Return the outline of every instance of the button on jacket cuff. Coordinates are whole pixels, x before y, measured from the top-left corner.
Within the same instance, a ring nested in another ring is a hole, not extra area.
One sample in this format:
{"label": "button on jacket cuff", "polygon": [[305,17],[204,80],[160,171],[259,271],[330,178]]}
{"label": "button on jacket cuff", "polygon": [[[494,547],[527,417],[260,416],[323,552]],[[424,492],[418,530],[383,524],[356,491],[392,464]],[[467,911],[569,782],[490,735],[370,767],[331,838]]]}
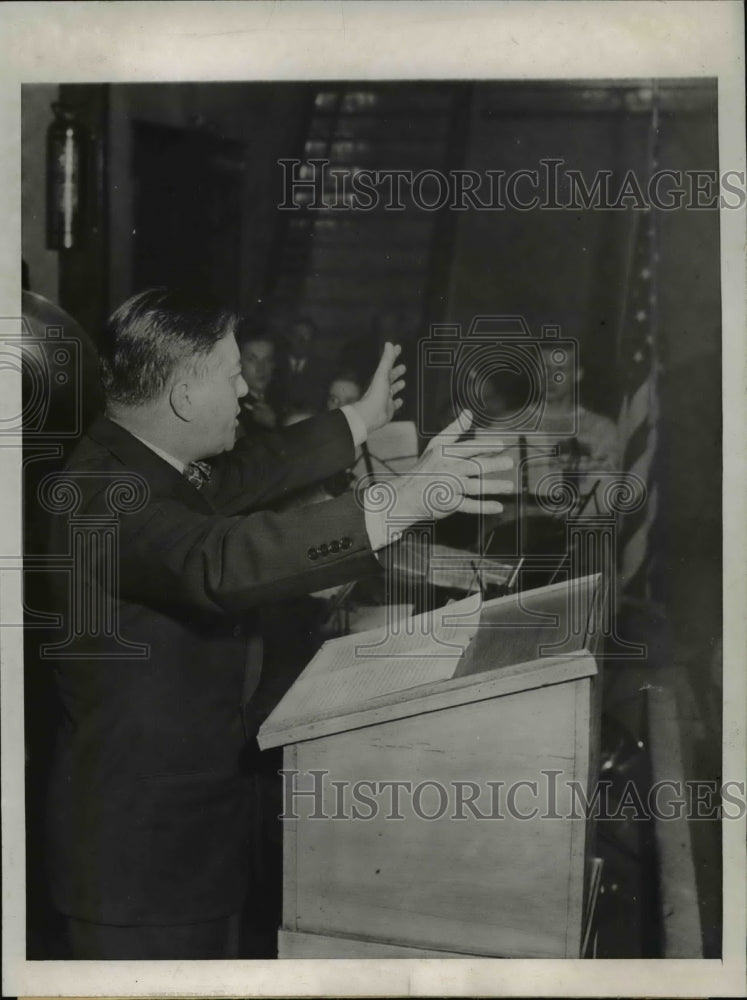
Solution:
{"label": "button on jacket cuff", "polygon": [[315,561],[320,558],[325,558],[329,555],[348,550],[353,546],[353,540],[348,536],[341,536],[343,537],[333,539],[328,543],[323,543],[317,546],[311,546],[307,551],[307,558],[311,561]]}

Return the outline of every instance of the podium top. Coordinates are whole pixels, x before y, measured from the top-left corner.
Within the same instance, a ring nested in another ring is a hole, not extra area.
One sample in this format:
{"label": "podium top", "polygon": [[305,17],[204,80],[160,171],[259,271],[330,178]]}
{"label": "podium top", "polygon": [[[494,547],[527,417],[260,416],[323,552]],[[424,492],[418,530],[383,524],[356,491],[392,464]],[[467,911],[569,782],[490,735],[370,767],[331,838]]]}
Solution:
{"label": "podium top", "polygon": [[595,659],[603,597],[600,575],[592,575],[481,603],[476,594],[432,612],[383,628],[327,641],[262,726],[257,737],[261,749],[309,740],[395,719],[590,676],[597,672]]}

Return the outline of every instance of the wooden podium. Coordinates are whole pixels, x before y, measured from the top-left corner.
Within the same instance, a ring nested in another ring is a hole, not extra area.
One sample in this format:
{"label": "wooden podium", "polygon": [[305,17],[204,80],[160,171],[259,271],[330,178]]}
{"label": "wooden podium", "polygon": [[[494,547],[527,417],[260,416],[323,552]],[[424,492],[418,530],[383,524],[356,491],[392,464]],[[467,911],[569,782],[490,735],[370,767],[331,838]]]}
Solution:
{"label": "wooden podium", "polygon": [[479,604],[476,595],[400,626],[333,640],[323,647],[260,730],[260,747],[284,745],[285,794],[283,926],[278,937],[280,958],[495,957],[579,957],[587,953],[600,863],[593,858],[593,822],[585,814],[596,783],[600,684],[596,658],[603,599],[601,579],[596,575]]}

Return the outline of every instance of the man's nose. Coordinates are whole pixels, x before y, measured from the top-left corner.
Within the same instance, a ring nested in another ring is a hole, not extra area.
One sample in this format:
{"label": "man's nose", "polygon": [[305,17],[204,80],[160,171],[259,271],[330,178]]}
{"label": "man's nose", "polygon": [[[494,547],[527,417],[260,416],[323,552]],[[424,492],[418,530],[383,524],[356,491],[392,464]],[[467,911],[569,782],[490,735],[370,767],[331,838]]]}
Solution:
{"label": "man's nose", "polygon": [[237,381],[236,395],[239,399],[247,395],[249,391],[249,388],[247,383],[243,376],[244,375],[240,375]]}

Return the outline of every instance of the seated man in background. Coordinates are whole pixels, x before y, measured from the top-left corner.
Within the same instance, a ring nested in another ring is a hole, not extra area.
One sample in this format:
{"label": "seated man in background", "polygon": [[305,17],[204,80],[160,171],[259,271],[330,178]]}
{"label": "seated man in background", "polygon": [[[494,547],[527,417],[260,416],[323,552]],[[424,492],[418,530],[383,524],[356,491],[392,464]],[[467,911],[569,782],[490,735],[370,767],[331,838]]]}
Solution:
{"label": "seated man in background", "polygon": [[330,376],[330,365],[317,353],[319,333],[313,321],[306,317],[298,317],[291,325],[290,331],[284,339],[284,348],[276,358],[276,369],[271,385],[271,392],[278,403],[284,417],[292,413],[300,412],[319,413],[324,409]]}
{"label": "seated man in background", "polygon": [[475,430],[476,439],[500,438],[513,460],[514,500],[507,500],[505,513],[493,535],[491,551],[506,555],[515,545],[516,535],[509,525],[521,519],[521,554],[536,555],[565,553],[567,509],[552,513],[543,499],[559,495],[553,492],[558,483],[565,483],[577,498],[573,512],[577,514],[588,508],[590,513],[602,503],[597,488],[601,476],[619,469],[616,425],[611,419],[585,408],[580,401],[580,387],[584,371],[574,353],[550,341],[540,341],[543,381],[539,388],[536,408],[526,407],[532,387],[525,374],[499,372],[489,381],[491,406],[482,425]]}
{"label": "seated man in background", "polygon": [[[504,501],[504,511],[487,536],[489,554],[507,558],[524,555],[546,555],[559,558],[565,553],[567,512],[553,515],[541,501],[553,493],[553,486],[564,480],[578,497],[576,512],[601,502],[595,486],[601,474],[618,471],[617,428],[612,420],[582,406],[579,399],[583,370],[574,354],[548,339],[537,344],[541,353],[537,370],[528,368],[519,350],[513,358],[507,347],[500,367],[490,368],[495,356],[487,351],[482,358],[478,351],[463,380],[462,399],[467,405],[474,405],[475,417],[472,433],[477,441],[501,441],[512,461],[513,488]],[[437,539],[465,550],[486,544],[476,538],[473,520],[456,514],[438,526]],[[447,420],[458,404],[453,398],[441,418]],[[540,372],[543,380],[537,386],[533,381]]]}
{"label": "seated man in background", "polygon": [[[584,373],[583,368],[569,353],[564,351],[562,360],[558,360],[556,351],[551,342],[543,341],[541,345],[544,367],[552,376],[547,378],[544,404],[538,437],[542,432],[555,434],[554,439],[559,445],[556,467],[566,471],[573,469],[593,477],[596,473],[616,471],[619,467],[616,424],[611,419],[584,407],[580,401],[580,388]],[[573,426],[573,433],[566,435],[564,430]]]}
{"label": "seated man in background", "polygon": [[[52,899],[64,919],[71,959],[157,959],[237,957],[239,914],[250,893],[249,843],[252,830],[251,757],[256,748],[252,703],[263,661],[255,611],[259,605],[365,576],[380,566],[373,553],[388,543],[386,512],[364,509],[352,493],[296,512],[273,514],[267,508],[287,494],[351,464],[357,445],[394,416],[403,382],[395,346],[388,344],[368,389],[359,401],[262,440],[243,438],[234,449],[241,400],[246,394],[233,315],[155,288],[135,295],[114,312],[101,339],[99,352],[107,415],[94,421],[71,456],[60,485],[76,498],[75,518],[109,518],[117,497],[117,563],[108,564],[108,550],[94,548],[77,565],[77,587],[70,593],[67,575],[56,573],[56,607],[70,632],[89,606],[103,611],[112,628],[74,635],[75,649],[54,663],[61,708],[48,800],[47,855]],[[501,454],[480,458],[480,472],[464,458],[484,456],[482,444],[449,458],[444,447],[471,424],[466,412],[427,448],[413,473],[397,479],[399,528],[432,516],[426,498],[436,479],[447,475],[464,512],[499,512],[500,503],[478,499],[484,488],[481,476],[509,466]],[[50,555],[69,551],[68,518],[52,517]]]}
{"label": "seated man in background", "polygon": [[535,407],[526,407],[532,388],[527,377],[502,371],[486,381],[491,393],[487,415],[474,434],[500,437],[514,456],[517,493],[523,491],[532,496],[549,489],[550,483],[560,475],[574,476],[581,493],[593,489],[597,474],[616,471],[619,467],[616,424],[610,419],[586,408],[580,403],[580,386],[584,371],[571,351],[560,349],[550,341],[541,341],[540,346],[544,378],[537,394]]}
{"label": "seated man in background", "polygon": [[250,432],[256,428],[273,429],[279,425],[276,409],[267,397],[275,370],[275,345],[271,336],[259,329],[241,323],[237,331],[237,341],[240,351],[242,375],[248,390],[241,403],[240,423],[243,431]]}

